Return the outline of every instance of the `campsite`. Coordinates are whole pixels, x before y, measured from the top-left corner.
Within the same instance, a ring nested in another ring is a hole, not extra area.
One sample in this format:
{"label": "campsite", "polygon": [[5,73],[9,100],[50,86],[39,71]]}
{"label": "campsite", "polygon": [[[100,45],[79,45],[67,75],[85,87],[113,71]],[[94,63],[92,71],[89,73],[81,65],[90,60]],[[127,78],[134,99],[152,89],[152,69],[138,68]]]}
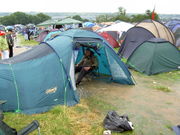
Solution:
{"label": "campsite", "polygon": [[[168,18],[163,18],[159,8],[154,6],[153,10],[146,9],[145,13],[127,13],[125,8],[119,6],[117,12],[112,11],[101,13],[94,13],[94,18],[87,16],[93,13],[84,12],[85,16],[80,16],[81,14],[77,12],[73,12],[71,17],[68,12],[54,13],[47,12],[51,8],[42,9],[38,6],[38,11],[41,10],[46,12],[25,12],[18,11],[7,14],[2,12],[2,16],[0,16],[0,135],[107,135],[179,135],[180,131],[180,66],[180,16],[176,18],[170,14]],[[65,5],[67,11],[73,10],[78,11],[78,4],[74,3],[75,8],[69,9]],[[109,8],[104,5],[107,11],[111,8],[109,2]],[[99,11],[104,7],[98,6]],[[93,11],[97,10],[95,4]],[[119,2],[114,2],[115,5]],[[33,8],[37,6],[36,3]],[[87,4],[86,8],[88,12]]]}

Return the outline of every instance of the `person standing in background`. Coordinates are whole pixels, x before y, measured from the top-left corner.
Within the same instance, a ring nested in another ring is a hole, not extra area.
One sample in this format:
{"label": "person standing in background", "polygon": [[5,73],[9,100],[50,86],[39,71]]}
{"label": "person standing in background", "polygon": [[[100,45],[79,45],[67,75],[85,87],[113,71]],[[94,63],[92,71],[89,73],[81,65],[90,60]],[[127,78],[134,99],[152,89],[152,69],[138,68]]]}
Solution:
{"label": "person standing in background", "polygon": [[5,32],[0,32],[0,53],[1,59],[8,59],[9,58],[9,54],[7,40],[6,39]]}
{"label": "person standing in background", "polygon": [[13,30],[9,29],[6,35],[6,37],[9,49],[9,57],[13,57],[13,52],[14,40],[12,36],[12,34]]}

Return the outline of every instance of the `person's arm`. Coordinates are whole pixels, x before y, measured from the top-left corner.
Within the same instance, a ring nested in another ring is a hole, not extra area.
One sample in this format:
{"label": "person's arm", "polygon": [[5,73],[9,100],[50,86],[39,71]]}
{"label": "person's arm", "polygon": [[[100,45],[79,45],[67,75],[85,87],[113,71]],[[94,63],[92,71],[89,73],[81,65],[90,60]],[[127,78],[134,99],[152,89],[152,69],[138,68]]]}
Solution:
{"label": "person's arm", "polygon": [[85,58],[84,56],[81,60],[76,66],[82,66],[84,62],[84,58]]}
{"label": "person's arm", "polygon": [[93,62],[92,67],[97,67],[98,65],[98,61],[96,56],[95,56],[92,58]]}

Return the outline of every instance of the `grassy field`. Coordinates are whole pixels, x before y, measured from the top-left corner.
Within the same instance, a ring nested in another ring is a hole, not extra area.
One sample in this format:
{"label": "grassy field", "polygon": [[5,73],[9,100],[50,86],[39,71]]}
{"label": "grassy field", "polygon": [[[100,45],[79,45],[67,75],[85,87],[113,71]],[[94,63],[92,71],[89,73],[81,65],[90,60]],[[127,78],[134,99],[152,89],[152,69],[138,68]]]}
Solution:
{"label": "grassy field", "polygon": [[40,44],[38,42],[34,40],[30,40],[29,42],[29,40],[25,40],[23,36],[24,35],[19,34],[18,33],[17,38],[18,45],[23,46],[32,46]]}
{"label": "grassy field", "polygon": [[[46,113],[30,115],[21,114],[13,113],[5,113],[5,121],[12,127],[18,130],[22,128],[33,120],[38,120],[40,123],[41,131],[42,135],[101,135],[105,129],[103,127],[103,120],[109,110],[120,110],[123,108],[127,113],[129,108],[126,106],[129,105],[131,109],[134,105],[129,101],[118,99],[118,103],[121,107],[119,108],[114,101],[116,101],[116,99],[111,98],[112,103],[108,101],[108,98],[103,99],[100,94],[95,94],[90,96],[82,98],[81,99],[80,103],[72,107],[60,106],[56,106]],[[139,115],[133,113],[129,113],[130,117],[137,117],[133,121],[135,125],[135,130],[130,132],[118,133],[113,133],[113,135],[169,135],[173,133],[170,128],[173,124],[159,115],[154,116],[154,112],[148,108],[148,106],[143,108],[143,110],[146,110],[149,114],[153,115],[153,118],[158,118],[158,117],[162,119],[161,124],[163,125],[153,125],[153,120],[147,117]],[[167,73],[160,74],[155,76],[146,76],[140,73],[133,71],[131,71],[136,78],[141,77],[148,78],[150,82],[144,82],[150,85],[147,86],[163,92],[171,92],[172,90],[165,85],[157,83],[152,83],[151,80],[158,82],[162,80],[167,79],[171,82],[180,81],[180,71],[176,71]],[[157,127],[159,126],[159,131],[150,131]],[[36,135],[38,131],[34,131],[31,135]],[[171,105],[171,102],[167,102],[166,105]],[[152,87],[151,84],[155,84]]]}

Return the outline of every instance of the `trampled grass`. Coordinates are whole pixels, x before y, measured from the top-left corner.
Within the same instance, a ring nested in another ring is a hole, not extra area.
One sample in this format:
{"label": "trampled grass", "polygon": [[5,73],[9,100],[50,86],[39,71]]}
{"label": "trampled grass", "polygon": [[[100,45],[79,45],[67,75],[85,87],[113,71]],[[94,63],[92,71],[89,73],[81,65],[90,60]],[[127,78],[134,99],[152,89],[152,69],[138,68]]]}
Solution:
{"label": "trampled grass", "polygon": [[32,39],[29,41],[30,40],[25,40],[23,36],[24,35],[18,34],[17,37],[18,41],[18,45],[23,46],[32,46],[40,44],[36,41]]}
{"label": "trampled grass", "polygon": [[[13,113],[7,112],[9,113],[5,113],[5,117],[4,121],[10,126],[19,130],[29,123],[34,120],[38,120],[40,124],[41,130],[42,135],[93,135],[101,135],[104,129],[103,130],[102,122],[104,115],[100,113],[102,112],[100,111],[105,110],[113,109],[113,107],[105,102],[98,99],[92,98],[88,99],[82,99],[80,104],[78,104],[75,106],[71,107],[61,106],[57,106],[45,113],[39,114],[29,115]],[[36,135],[38,131],[34,131],[31,135]],[[96,106],[95,103],[99,103]]]}
{"label": "trampled grass", "polygon": [[169,87],[158,85],[153,86],[154,89],[159,90],[165,92],[171,92],[172,91]]}

